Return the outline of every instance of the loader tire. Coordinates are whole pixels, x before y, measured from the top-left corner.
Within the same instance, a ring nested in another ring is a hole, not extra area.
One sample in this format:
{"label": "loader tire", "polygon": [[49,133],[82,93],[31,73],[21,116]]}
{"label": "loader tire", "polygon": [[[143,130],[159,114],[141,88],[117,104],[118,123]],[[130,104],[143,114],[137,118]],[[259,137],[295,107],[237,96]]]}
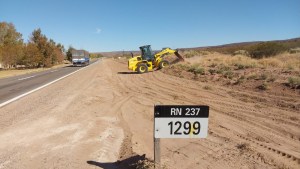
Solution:
{"label": "loader tire", "polygon": [[143,64],[139,64],[137,68],[138,73],[142,73],[140,74],[148,72],[148,66],[146,64],[142,63]]}
{"label": "loader tire", "polygon": [[161,69],[167,66],[169,66],[169,62],[166,60],[164,60],[160,62],[159,65],[159,69]]}

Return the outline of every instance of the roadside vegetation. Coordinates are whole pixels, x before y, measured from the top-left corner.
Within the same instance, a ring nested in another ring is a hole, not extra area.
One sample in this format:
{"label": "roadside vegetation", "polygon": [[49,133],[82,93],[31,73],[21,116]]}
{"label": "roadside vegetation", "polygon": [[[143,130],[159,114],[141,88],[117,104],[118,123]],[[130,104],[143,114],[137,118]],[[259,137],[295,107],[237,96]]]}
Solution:
{"label": "roadside vegetation", "polygon": [[12,23],[0,22],[0,68],[5,69],[16,69],[16,68],[20,69],[48,67],[62,63],[64,60],[64,56],[63,52],[65,51],[64,46],[59,43],[57,43],[52,39],[47,38],[42,32],[39,28],[33,31],[28,42],[25,43],[22,38],[22,34],[17,31]]}
{"label": "roadside vegetation", "polygon": [[240,55],[234,55],[236,56],[222,54],[214,52],[214,53],[209,54],[186,59],[186,62],[176,64],[169,67],[170,70],[177,70],[178,76],[182,73],[181,71],[189,72],[193,78],[200,77],[206,79],[208,78],[232,80],[235,81],[234,84],[239,84],[247,80],[262,80],[268,82],[273,82],[277,80],[279,75],[287,79],[285,80],[290,79],[288,83],[295,87],[299,85],[300,59],[300,53],[291,54],[289,53],[282,53],[272,57],[259,59],[252,58],[248,56]]}
{"label": "roadside vegetation", "polygon": [[226,54],[206,49],[200,50],[190,49],[181,51],[185,58],[185,62],[181,62],[170,66],[170,67],[163,70],[164,72],[181,78],[185,78],[203,82],[209,82],[202,88],[206,90],[212,90],[211,86],[214,84],[225,86],[239,90],[246,90],[271,93],[275,94],[284,93],[300,94],[300,52],[297,47],[294,46],[294,42],[290,49],[289,46],[283,43],[269,42],[249,45],[247,49],[234,48],[239,50]]}
{"label": "roadside vegetation", "polygon": [[96,58],[100,58],[105,57],[100,53],[90,53],[90,58],[92,59]]}
{"label": "roadside vegetation", "polygon": [[299,58],[300,54],[300,53],[290,54],[292,53],[282,53],[272,57],[265,57],[260,59],[256,59],[248,56],[242,55],[231,55],[221,54],[216,52],[212,52],[212,53],[205,55],[195,55],[199,57],[188,59],[187,58],[188,63],[179,63],[178,65],[185,67],[194,66],[198,67],[200,66],[210,68],[207,70],[211,70],[213,69],[216,71],[220,72],[227,71],[230,69],[240,70],[244,69],[255,68],[279,68],[291,70],[299,70],[300,62]]}

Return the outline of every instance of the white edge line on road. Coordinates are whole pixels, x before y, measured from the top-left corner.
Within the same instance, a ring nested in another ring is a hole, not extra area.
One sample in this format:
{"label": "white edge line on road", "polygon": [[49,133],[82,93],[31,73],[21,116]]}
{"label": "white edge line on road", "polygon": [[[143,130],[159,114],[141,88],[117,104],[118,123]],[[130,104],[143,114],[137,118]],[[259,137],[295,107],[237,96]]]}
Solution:
{"label": "white edge line on road", "polygon": [[[0,104],[0,108],[19,99],[32,93],[48,86],[52,84],[69,76],[75,73],[88,67],[90,66],[85,66],[87,67],[84,67],[68,74],[64,76],[50,82],[46,84],[34,89],[30,91],[15,97],[11,99]],[[92,63],[94,64],[98,62],[97,60],[96,62]]]}
{"label": "white edge line on road", "polygon": [[18,79],[19,80],[23,80],[35,77],[36,76],[31,76],[27,77]]}

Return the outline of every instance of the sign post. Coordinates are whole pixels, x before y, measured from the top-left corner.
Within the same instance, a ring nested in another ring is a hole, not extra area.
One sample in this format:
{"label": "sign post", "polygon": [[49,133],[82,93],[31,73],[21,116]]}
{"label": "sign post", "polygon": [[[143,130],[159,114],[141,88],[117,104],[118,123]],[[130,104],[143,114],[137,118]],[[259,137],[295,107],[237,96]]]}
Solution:
{"label": "sign post", "polygon": [[153,165],[155,165],[155,169],[161,169],[160,158],[160,138],[154,138],[154,160],[155,164]]}
{"label": "sign post", "polygon": [[154,153],[155,169],[160,169],[160,138],[206,138],[208,133],[208,127],[209,107],[200,105],[155,105],[154,108]]}

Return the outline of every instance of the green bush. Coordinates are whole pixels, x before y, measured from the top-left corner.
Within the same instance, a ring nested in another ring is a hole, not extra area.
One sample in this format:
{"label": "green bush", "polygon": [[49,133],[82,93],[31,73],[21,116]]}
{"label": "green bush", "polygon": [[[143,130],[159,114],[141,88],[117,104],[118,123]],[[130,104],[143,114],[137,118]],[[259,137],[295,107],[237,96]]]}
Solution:
{"label": "green bush", "polygon": [[190,58],[195,56],[198,55],[198,52],[193,50],[189,50],[191,51],[188,51],[184,54],[185,58]]}
{"label": "green bush", "polygon": [[234,74],[233,72],[229,70],[229,71],[224,72],[223,76],[224,74],[224,78],[225,77],[229,79],[232,79]]}
{"label": "green bush", "polygon": [[236,66],[238,70],[243,69],[253,68],[257,66],[253,63],[237,63],[233,65]]}
{"label": "green bush", "polygon": [[275,82],[276,81],[276,77],[274,75],[270,75],[267,79],[267,82]]}
{"label": "green bush", "polygon": [[246,78],[243,74],[242,76],[238,78],[234,84],[237,85],[245,82],[245,78]]}
{"label": "green bush", "polygon": [[217,63],[213,63],[208,66],[210,67],[216,67],[217,65]]}
{"label": "green bush", "polygon": [[179,68],[187,71],[190,67],[189,65],[185,64],[179,64],[177,65],[176,66],[176,67],[180,67]]}
{"label": "green bush", "polygon": [[264,83],[258,86],[257,88],[261,90],[268,90],[269,89],[269,85],[268,84],[264,82]]}
{"label": "green bush", "polygon": [[193,72],[195,74],[201,74],[201,75],[205,74],[205,69],[196,64],[195,64],[191,66],[190,67],[188,70],[189,72]]}
{"label": "green bush", "polygon": [[300,85],[300,77],[289,77],[288,79],[288,83],[290,87],[294,88],[298,88]]}
{"label": "green bush", "polygon": [[211,74],[215,74],[216,72],[216,70],[214,69],[210,69],[207,71]]}
{"label": "green bush", "polygon": [[221,64],[216,71],[216,73],[221,74],[222,74],[227,71],[231,71],[231,68],[222,64]]}
{"label": "green bush", "polygon": [[259,79],[262,80],[266,80],[268,77],[268,75],[264,73],[260,75]]}
{"label": "green bush", "polygon": [[246,69],[246,65],[239,63],[234,65],[237,66],[237,69]]}
{"label": "green bush", "polygon": [[264,43],[260,43],[253,46],[249,49],[249,53],[252,58],[255,58],[259,59],[265,57],[270,57],[278,54],[288,50],[286,47],[281,44],[274,42],[262,42]]}
{"label": "green bush", "polygon": [[258,75],[256,74],[250,74],[247,78],[247,80],[250,80],[257,79]]}

